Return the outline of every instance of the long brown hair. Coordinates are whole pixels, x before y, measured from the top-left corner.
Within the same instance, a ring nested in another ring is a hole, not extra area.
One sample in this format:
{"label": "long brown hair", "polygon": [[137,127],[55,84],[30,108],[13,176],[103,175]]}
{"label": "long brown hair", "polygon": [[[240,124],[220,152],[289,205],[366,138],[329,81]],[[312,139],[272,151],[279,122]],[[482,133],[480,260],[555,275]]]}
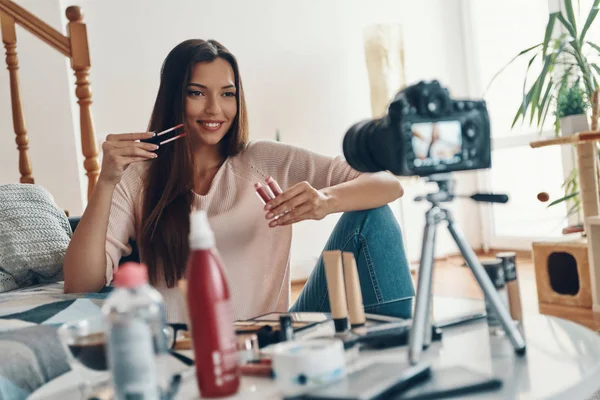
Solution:
{"label": "long brown hair", "polygon": [[[141,258],[148,266],[150,283],[155,284],[164,280],[168,287],[173,287],[184,275],[188,252],[189,219],[194,197],[194,165],[189,136],[159,148],[157,158],[151,163],[144,181],[142,214],[138,239]],[[234,72],[237,97],[237,114],[229,131],[221,141],[221,148],[225,156],[231,156],[240,152],[246,145],[248,132],[245,100],[237,60],[226,48],[216,41],[193,39],[182,42],[173,48],[164,61],[161,71],[160,85],[147,131],[157,132],[185,122],[185,105],[187,88],[194,65],[199,62],[211,62],[220,57],[230,63]]]}

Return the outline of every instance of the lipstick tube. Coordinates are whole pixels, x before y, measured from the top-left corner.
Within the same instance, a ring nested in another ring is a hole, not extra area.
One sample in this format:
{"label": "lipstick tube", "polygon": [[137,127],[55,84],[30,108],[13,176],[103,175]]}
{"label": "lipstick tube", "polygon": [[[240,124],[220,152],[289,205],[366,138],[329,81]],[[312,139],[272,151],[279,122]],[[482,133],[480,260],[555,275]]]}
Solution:
{"label": "lipstick tube", "polygon": [[341,251],[324,251],[322,255],[325,269],[327,286],[329,298],[331,313],[334,323],[336,332],[340,333],[348,331],[348,311],[344,286],[344,282]]}

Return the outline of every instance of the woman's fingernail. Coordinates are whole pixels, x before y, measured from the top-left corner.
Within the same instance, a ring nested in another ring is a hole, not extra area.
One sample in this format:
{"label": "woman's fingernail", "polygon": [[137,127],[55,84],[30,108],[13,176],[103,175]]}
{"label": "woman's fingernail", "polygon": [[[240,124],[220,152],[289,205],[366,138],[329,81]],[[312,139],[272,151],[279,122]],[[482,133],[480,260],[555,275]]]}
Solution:
{"label": "woman's fingernail", "polygon": [[157,158],[157,154],[153,153],[152,156],[153,158]]}
{"label": "woman's fingernail", "polygon": [[269,212],[268,214],[267,212],[266,218],[269,219],[273,218],[274,216],[275,215],[271,212]]}
{"label": "woman's fingernail", "polygon": [[272,209],[272,205],[271,204],[267,204],[265,207],[266,210],[268,210]]}
{"label": "woman's fingernail", "polygon": [[274,227],[277,226],[278,222],[279,221],[272,221],[269,225],[270,227]]}
{"label": "woman's fingernail", "polygon": [[154,150],[156,150],[160,147],[158,145],[154,145],[153,149],[154,147]]}

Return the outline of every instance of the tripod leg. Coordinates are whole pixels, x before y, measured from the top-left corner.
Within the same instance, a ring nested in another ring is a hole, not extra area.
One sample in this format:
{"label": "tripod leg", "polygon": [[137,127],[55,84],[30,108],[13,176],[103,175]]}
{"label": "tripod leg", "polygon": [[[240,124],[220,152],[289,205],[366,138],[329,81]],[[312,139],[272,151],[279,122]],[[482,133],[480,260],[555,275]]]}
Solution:
{"label": "tripod leg", "polygon": [[431,330],[430,323],[431,292],[434,254],[436,227],[439,219],[438,217],[439,209],[436,207],[429,210],[426,214],[426,223],[423,238],[416,297],[415,311],[412,326],[409,335],[409,350],[408,348],[409,362],[414,365],[419,362],[420,357],[426,337],[425,337],[427,329]]}
{"label": "tripod leg", "polygon": [[473,272],[480,286],[491,305],[492,308],[499,316],[504,329],[518,354],[524,354],[526,349],[526,345],[523,337],[512,320],[505,305],[503,305],[502,301],[495,288],[473,250],[467,243],[461,230],[454,222],[450,213],[446,210],[446,218],[448,222],[448,228],[467,263]]}

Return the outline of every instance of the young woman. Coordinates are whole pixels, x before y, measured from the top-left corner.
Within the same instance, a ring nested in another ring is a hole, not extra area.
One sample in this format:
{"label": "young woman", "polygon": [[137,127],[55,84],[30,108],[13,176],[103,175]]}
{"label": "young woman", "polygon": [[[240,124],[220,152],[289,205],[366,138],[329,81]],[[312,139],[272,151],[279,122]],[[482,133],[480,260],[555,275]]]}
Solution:
{"label": "young woman", "polygon": [[[395,177],[387,173],[359,174],[340,157],[331,158],[296,147],[269,141],[248,142],[247,112],[237,61],[229,51],[216,41],[187,40],[175,47],[168,55],[162,67],[160,85],[147,133],[110,134],[103,144],[102,169],[94,192],[74,233],[64,261],[65,292],[95,292],[110,283],[122,257],[131,253],[130,239],[137,243],[142,262],[148,265],[151,283],[161,291],[167,304],[168,319],[172,322],[185,320],[184,301],[176,287],[177,281],[183,277],[188,253],[189,214],[193,208],[206,210],[216,238],[217,247],[225,263],[235,318],[242,319],[273,311],[288,311],[290,294],[289,260],[293,223],[308,219],[319,220],[332,213],[344,212],[324,248],[354,252],[356,258],[366,311],[410,318],[414,292],[399,226],[387,204],[403,195],[403,189]],[[330,311],[323,264],[320,259],[291,311]],[[188,136],[159,147],[139,141],[182,122]],[[254,183],[265,181],[271,175],[283,189],[283,193],[263,207],[255,192]]]}

